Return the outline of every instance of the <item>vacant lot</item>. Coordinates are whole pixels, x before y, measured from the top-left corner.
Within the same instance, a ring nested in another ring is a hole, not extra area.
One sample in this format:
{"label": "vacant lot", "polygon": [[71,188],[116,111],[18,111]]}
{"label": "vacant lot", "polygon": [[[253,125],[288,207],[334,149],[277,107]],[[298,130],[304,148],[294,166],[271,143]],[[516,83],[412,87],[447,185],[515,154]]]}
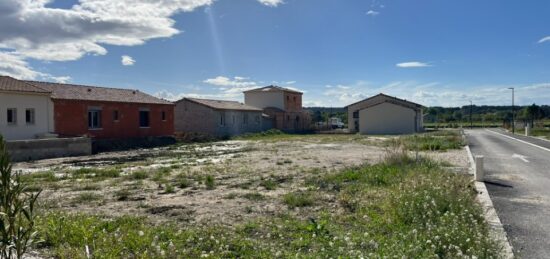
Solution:
{"label": "vacant lot", "polygon": [[[421,151],[428,148],[410,150],[408,136],[398,141],[385,137],[369,137],[354,135],[278,135],[274,136],[252,136],[239,140],[201,144],[184,144],[157,149],[110,153],[87,157],[57,159],[17,164],[15,169],[24,171],[24,180],[30,184],[32,190],[43,190],[40,201],[43,215],[38,223],[39,235],[44,241],[38,251],[42,254],[68,258],[86,258],[88,252],[97,258],[126,257],[193,257],[202,256],[225,257],[261,257],[316,256],[327,257],[342,255],[347,257],[401,255],[449,256],[472,255],[486,257],[495,253],[495,247],[489,238],[468,178],[451,172],[466,170],[468,160],[465,151],[459,147],[445,144],[445,151]],[[446,133],[434,137],[438,139],[451,139]],[[430,139],[423,139],[429,143],[439,143]]]}

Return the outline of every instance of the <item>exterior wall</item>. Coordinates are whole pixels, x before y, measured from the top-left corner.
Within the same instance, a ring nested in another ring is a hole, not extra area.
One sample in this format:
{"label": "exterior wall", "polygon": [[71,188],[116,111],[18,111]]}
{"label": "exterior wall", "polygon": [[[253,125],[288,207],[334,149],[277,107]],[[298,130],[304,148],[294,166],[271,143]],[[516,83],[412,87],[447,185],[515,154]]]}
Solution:
{"label": "exterior wall", "polygon": [[[246,133],[253,133],[262,131],[262,112],[258,111],[245,111],[223,110],[216,110],[215,113],[215,118],[218,118],[216,122],[217,126],[217,135],[222,136],[229,136],[240,135]],[[219,121],[221,116],[225,116],[226,125],[220,125]],[[244,120],[244,116],[248,114],[248,121],[245,125]]]}
{"label": "exterior wall", "polygon": [[[386,98],[382,96],[376,96],[374,98],[356,103],[352,105],[348,106],[347,110],[348,112],[348,129],[352,132],[358,132],[359,130],[359,111],[373,104],[383,102]],[[354,116],[354,112],[356,115],[358,116]]]}
{"label": "exterior wall", "polygon": [[[62,136],[81,136],[86,135],[95,138],[130,138],[156,136],[172,136],[174,133],[174,106],[161,104],[145,104],[89,101],[63,100],[54,100],[54,120],[56,133]],[[101,129],[88,129],[88,110],[93,107],[101,110]],[[139,113],[140,109],[149,109],[149,115],[150,127],[144,128],[140,128],[139,121]],[[113,118],[113,112],[117,109],[120,119],[116,122]],[[166,120],[162,121],[161,114],[162,110],[165,112]]]}
{"label": "exterior wall", "polygon": [[12,161],[17,162],[59,157],[92,155],[92,148],[91,139],[79,137],[81,138],[44,139],[34,140],[6,141],[6,145]]}
{"label": "exterior wall", "polygon": [[362,134],[411,134],[419,131],[419,124],[418,117],[419,113],[413,109],[390,103],[385,102],[359,111],[359,132]]}
{"label": "exterior wall", "polygon": [[[0,92],[0,132],[6,140],[14,140],[33,139],[42,134],[53,132],[54,128],[53,117],[53,104],[50,98],[49,94],[11,93],[5,92]],[[17,111],[16,113],[17,117],[15,125],[9,125],[7,122],[7,109],[16,107]],[[25,118],[26,109],[33,108],[35,112],[35,124],[27,124]]]}
{"label": "exterior wall", "polygon": [[193,102],[184,99],[176,103],[175,110],[175,131],[178,132],[187,132],[185,133],[197,132],[209,134],[213,135],[217,134],[217,127],[218,119],[215,115],[214,110],[206,106],[197,104]]}
{"label": "exterior wall", "polygon": [[273,127],[280,130],[287,132],[301,132],[306,131],[310,129],[311,119],[309,113],[305,112],[289,112],[267,109],[263,111],[270,116],[273,120]]}
{"label": "exterior wall", "polygon": [[283,91],[279,91],[273,92],[267,91],[265,92],[245,92],[245,104],[263,109],[268,107],[272,107],[277,108],[283,110],[285,109],[285,99]]}
{"label": "exterior wall", "polygon": [[302,107],[302,94],[289,92],[285,92],[284,94],[284,98],[285,104],[284,110],[288,112],[301,112],[303,108]]}
{"label": "exterior wall", "polygon": [[[216,136],[232,136],[247,133],[262,132],[262,111],[248,111],[226,110],[216,110],[209,107],[192,102],[184,99],[176,104],[175,112],[176,116],[175,123],[177,132],[194,133],[204,133]],[[245,114],[248,114],[248,123],[244,125],[244,118]],[[225,125],[221,125],[221,116],[224,116],[225,120]]]}

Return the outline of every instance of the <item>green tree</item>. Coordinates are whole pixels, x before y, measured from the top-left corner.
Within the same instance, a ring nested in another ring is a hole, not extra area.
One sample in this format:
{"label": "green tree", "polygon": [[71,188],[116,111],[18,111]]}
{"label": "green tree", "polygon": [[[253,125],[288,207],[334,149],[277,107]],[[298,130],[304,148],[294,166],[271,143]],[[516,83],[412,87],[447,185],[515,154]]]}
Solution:
{"label": "green tree", "polygon": [[27,249],[35,242],[36,232],[33,232],[35,216],[35,203],[40,193],[33,193],[27,192],[27,186],[21,182],[20,173],[12,173],[12,166],[6,146],[2,136],[0,134],[0,258],[12,259],[13,258],[22,258]]}

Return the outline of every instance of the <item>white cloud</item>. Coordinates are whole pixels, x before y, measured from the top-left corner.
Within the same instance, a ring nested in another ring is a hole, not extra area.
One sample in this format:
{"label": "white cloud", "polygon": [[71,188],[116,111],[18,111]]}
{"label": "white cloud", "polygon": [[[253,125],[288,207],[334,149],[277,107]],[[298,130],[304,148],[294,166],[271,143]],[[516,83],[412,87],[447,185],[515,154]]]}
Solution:
{"label": "white cloud", "polygon": [[121,57],[121,61],[122,65],[127,66],[133,66],[136,62],[132,57],[127,55],[124,55]]}
{"label": "white cloud", "polygon": [[378,11],[372,10],[370,10],[365,14],[371,16],[376,16],[380,14]]}
{"label": "white cloud", "polygon": [[279,5],[279,4],[283,4],[285,2],[282,0],[257,0],[261,3],[267,6],[275,7]]}
{"label": "white cloud", "polygon": [[550,97],[550,83],[542,83],[526,85],[493,85],[467,86],[447,85],[436,82],[424,83],[420,83],[413,81],[398,81],[392,82],[382,85],[377,85],[361,81],[352,84],[346,85],[327,85],[321,96],[303,96],[315,103],[321,103],[325,106],[342,107],[369,97],[382,93],[419,103],[426,106],[459,107],[468,104],[470,100],[479,105],[509,105],[511,101],[511,91],[507,89],[514,86],[516,90],[516,102],[521,105],[525,105],[534,103],[545,104]]}
{"label": "white cloud", "polygon": [[412,61],[410,62],[405,62],[396,64],[397,67],[404,68],[415,68],[424,67],[428,67],[432,66],[432,65],[422,62]]}
{"label": "white cloud", "polygon": [[248,78],[242,77],[235,77],[232,79],[227,77],[221,76],[217,76],[219,77],[204,80],[203,82],[209,84],[216,86],[227,87],[246,87],[257,86],[256,82],[250,81],[245,81],[249,79]]}
{"label": "white cloud", "polygon": [[550,36],[546,36],[548,37],[545,37],[539,40],[538,43],[550,42]]}
{"label": "white cloud", "polygon": [[71,78],[67,76],[57,77],[53,76],[49,74],[35,71],[25,60],[24,58],[17,54],[8,52],[4,52],[0,51],[0,75],[5,75],[24,80],[35,80],[39,79],[46,80],[51,80],[62,83],[69,81]]}

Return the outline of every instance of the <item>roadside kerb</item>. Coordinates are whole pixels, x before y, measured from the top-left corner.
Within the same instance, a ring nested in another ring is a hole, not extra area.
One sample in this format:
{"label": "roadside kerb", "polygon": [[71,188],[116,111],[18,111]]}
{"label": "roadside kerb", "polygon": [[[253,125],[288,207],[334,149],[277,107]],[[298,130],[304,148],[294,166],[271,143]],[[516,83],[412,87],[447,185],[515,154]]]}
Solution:
{"label": "roadside kerb", "polygon": [[[481,205],[483,209],[485,218],[489,226],[490,235],[498,242],[502,249],[502,256],[507,259],[514,258],[512,247],[509,242],[506,233],[495,209],[492,202],[485,184],[483,181],[475,181],[475,187],[477,191],[477,200]],[[467,151],[470,163],[470,170],[475,178],[476,172],[476,167],[474,157],[468,145],[465,147]]]}

